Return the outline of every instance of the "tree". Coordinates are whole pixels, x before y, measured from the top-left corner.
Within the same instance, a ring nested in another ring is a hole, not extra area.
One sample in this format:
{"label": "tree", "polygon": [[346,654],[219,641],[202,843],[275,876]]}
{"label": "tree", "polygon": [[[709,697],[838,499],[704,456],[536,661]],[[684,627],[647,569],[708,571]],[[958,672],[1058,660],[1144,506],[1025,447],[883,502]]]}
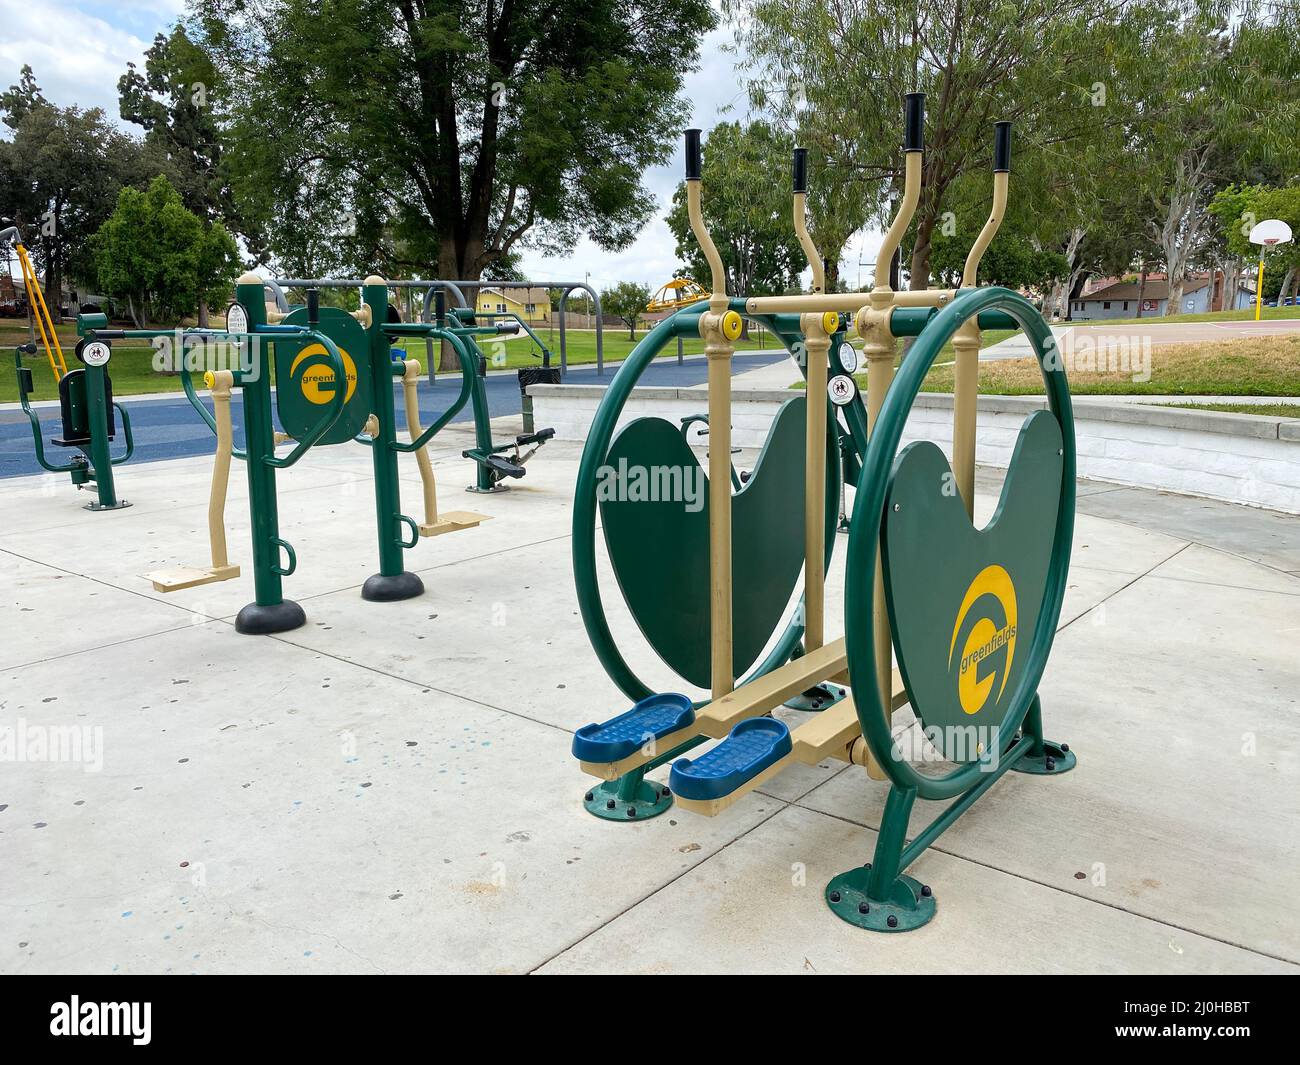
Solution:
{"label": "tree", "polygon": [[1168,314],[1178,313],[1189,267],[1213,249],[1215,234],[1209,206],[1215,189],[1232,181],[1291,175],[1300,163],[1300,134],[1294,119],[1300,104],[1300,58],[1295,47],[1296,15],[1284,5],[1203,1],[1188,12],[1175,14],[1148,44],[1148,62],[1137,70],[1133,92],[1143,102],[1132,129],[1144,189],[1153,210],[1148,221],[1149,233],[1159,245],[1169,281]]}
{"label": "tree", "polygon": [[652,293],[646,285],[625,281],[601,292],[601,305],[603,310],[621,319],[629,327],[629,339],[634,340],[636,324],[644,314]]}
{"label": "tree", "polygon": [[106,294],[126,302],[137,327],[148,321],[192,314],[201,302],[219,300],[227,292],[238,265],[238,250],[233,239],[220,223],[209,224],[185,207],[181,197],[165,176],[158,176],[145,192],[132,188],[122,188],[115,211],[94,236],[93,243],[99,283]]}
{"label": "tree", "polygon": [[[703,215],[723,262],[728,290],[731,294],[759,295],[781,293],[797,283],[806,262],[791,220],[791,189],[777,177],[789,173],[793,139],[761,121],[745,126],[732,122],[719,124],[708,134],[703,151]],[[677,242],[676,252],[689,276],[708,287],[711,279],[708,264],[690,229],[683,182],[675,191],[667,222]]]}
{"label": "tree", "polygon": [[21,82],[0,96],[3,121],[15,132],[11,141],[0,141],[0,215],[13,219],[23,234],[44,277],[45,296],[52,307],[60,306],[64,280],[87,281],[94,275],[87,242],[112,211],[121,187],[170,170],[167,160],[111,127],[99,109],[58,108],[45,101],[29,67],[24,69]]}
{"label": "tree", "polygon": [[[1058,176],[1069,165],[1081,185],[1090,183],[1078,164],[1093,154],[1088,145],[1120,125],[1121,115],[1095,106],[1096,86],[1140,58],[1140,38],[1132,32],[1150,5],[1129,0],[1029,0],[1016,4],[990,4],[977,0],[919,0],[905,7],[879,0],[845,0],[792,4],[784,0],[723,0],[746,55],[751,101],[820,155],[823,165],[812,185],[815,200],[825,198],[846,235],[856,213],[859,226],[891,216],[901,191],[902,154],[899,150],[902,96],[913,90],[928,92],[925,173],[911,236],[910,285],[919,289],[929,284],[932,242],[950,189],[966,172],[987,170],[993,121],[1006,118],[1017,123],[1016,151],[1053,155]],[[837,260],[842,247],[822,239],[822,253]]]}
{"label": "tree", "polygon": [[[1287,223],[1294,233],[1300,234],[1300,184],[1280,188],[1230,185],[1216,194],[1209,205],[1209,212],[1217,219],[1221,244],[1228,258],[1237,262],[1248,263],[1259,258],[1260,248],[1249,242],[1249,233],[1258,222],[1268,219],[1279,219]],[[1269,275],[1277,274],[1279,301],[1295,293],[1300,287],[1300,243],[1294,240],[1290,244],[1276,246],[1268,251],[1266,262]],[[1265,288],[1272,289],[1267,277]]]}
{"label": "tree", "polygon": [[654,200],[640,182],[643,169],[668,159],[685,109],[677,93],[697,54],[696,38],[716,22],[708,0],[558,0],[550,2],[417,0],[196,0],[193,33],[219,69],[241,69],[223,104],[236,191],[254,214],[278,221],[271,245],[276,254],[341,254],[371,268],[432,268],[438,277],[478,279],[528,239],[545,248],[571,248],[584,232],[605,249],[625,247],[653,212]]}

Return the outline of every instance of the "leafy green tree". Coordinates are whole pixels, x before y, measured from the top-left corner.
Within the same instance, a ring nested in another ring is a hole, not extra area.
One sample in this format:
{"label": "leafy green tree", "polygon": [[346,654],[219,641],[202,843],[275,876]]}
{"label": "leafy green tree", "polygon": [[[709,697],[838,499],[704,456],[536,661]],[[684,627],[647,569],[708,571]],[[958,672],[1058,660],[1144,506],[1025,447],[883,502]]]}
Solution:
{"label": "leafy green tree", "polygon": [[[1004,118],[1016,122],[1016,167],[1018,174],[1026,154],[1052,155],[1056,175],[1069,166],[1080,186],[1089,184],[1085,166],[1094,156],[1105,157],[1097,146],[1121,126],[1121,114],[1096,106],[1096,85],[1114,80],[1115,71],[1140,60],[1140,42],[1132,30],[1146,16],[1144,4],[1130,0],[1028,0],[1015,4],[989,4],[980,0],[921,0],[902,6],[882,0],[829,0],[814,4],[791,4],[784,0],[723,0],[744,49],[750,100],[814,150],[822,165],[812,183],[815,219],[819,198],[830,204],[839,231],[847,234],[873,221],[881,225],[892,215],[901,192],[902,154],[899,150],[902,96],[915,89],[929,93],[924,181],[910,239],[910,284],[918,289],[929,284],[932,246],[950,188],[968,172],[987,172],[993,122]],[[834,261],[842,248],[822,237],[821,252]]]}
{"label": "leafy green tree", "polygon": [[36,108],[50,106],[36,82],[33,68],[25,63],[21,69],[19,82],[0,95],[0,113],[5,124],[15,131],[19,128],[23,119]]}
{"label": "leafy green tree", "polygon": [[441,277],[478,279],[527,239],[547,248],[571,248],[584,233],[605,249],[625,247],[653,212],[653,198],[640,182],[643,169],[668,159],[685,109],[679,95],[684,74],[696,63],[696,39],[716,21],[708,0],[559,0],[542,4],[503,0],[346,0],[196,0],[193,33],[219,69],[241,69],[223,104],[235,187],[254,213],[276,222],[271,245],[279,258],[340,256],[373,268],[431,268]]}
{"label": "leafy green tree", "polygon": [[[703,215],[723,262],[728,290],[731,294],[759,295],[781,293],[797,283],[806,262],[792,223],[789,177],[793,139],[763,121],[743,125],[732,122],[718,124],[707,136],[703,152]],[[709,288],[710,269],[690,229],[684,183],[678,186],[666,221],[676,240],[676,252],[689,276]]]}
{"label": "leafy green tree", "polygon": [[[1261,248],[1249,242],[1249,233],[1258,222],[1268,219],[1278,219],[1287,223],[1295,234],[1300,234],[1300,184],[1281,187],[1231,185],[1216,194],[1208,207],[1210,212],[1217,220],[1222,243],[1230,259],[1248,265],[1258,260]],[[1283,299],[1295,295],[1300,286],[1300,241],[1294,240],[1290,243],[1273,247],[1267,252],[1265,291],[1272,298],[1273,283],[1277,285],[1276,295]]]}
{"label": "leafy green tree", "polygon": [[629,327],[629,339],[635,340],[635,331],[637,323],[644,314],[652,293],[647,285],[625,281],[603,291],[601,295],[602,310],[622,320]]}
{"label": "leafy green tree", "polygon": [[219,301],[227,292],[238,265],[238,250],[234,240],[220,223],[208,224],[185,206],[178,191],[160,174],[144,192],[130,187],[122,189],[115,211],[94,236],[93,245],[100,286],[107,295],[125,302],[136,325],[193,314],[201,302]]}
{"label": "leafy green tree", "polygon": [[24,69],[21,82],[0,96],[0,116],[14,132],[11,141],[0,141],[0,215],[17,223],[43,277],[46,298],[52,307],[59,306],[65,281],[88,282],[94,275],[88,243],[91,236],[111,213],[122,185],[141,181],[170,169],[166,159],[112,127],[99,109],[59,108],[46,102],[29,67]]}
{"label": "leafy green tree", "polygon": [[1160,247],[1171,289],[1166,313],[1177,313],[1189,268],[1213,249],[1215,235],[1210,206],[1215,190],[1235,181],[1291,176],[1300,164],[1300,130],[1294,118],[1300,107],[1300,51],[1294,46],[1298,20],[1293,6],[1202,0],[1187,11],[1175,11],[1145,44],[1148,60],[1136,70],[1130,92],[1143,103],[1131,127],[1134,153],[1141,163],[1135,172],[1149,201],[1148,230]]}

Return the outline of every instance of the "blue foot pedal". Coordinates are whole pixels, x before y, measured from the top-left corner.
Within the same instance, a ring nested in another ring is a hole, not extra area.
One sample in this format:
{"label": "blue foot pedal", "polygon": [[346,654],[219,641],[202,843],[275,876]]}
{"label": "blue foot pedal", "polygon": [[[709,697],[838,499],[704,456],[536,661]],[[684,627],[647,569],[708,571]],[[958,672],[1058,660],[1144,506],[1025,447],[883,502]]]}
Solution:
{"label": "blue foot pedal", "polygon": [[670,774],[670,788],[679,798],[695,800],[720,799],[730,794],[791,752],[792,744],[788,727],[783,723],[772,718],[760,717],[745,720],[737,724],[724,741],[695,760],[684,758],[674,761]]}
{"label": "blue foot pedal", "polygon": [[662,693],[647,697],[626,712],[602,724],[589,723],[576,731],[571,751],[578,760],[591,763],[613,763],[633,755],[648,742],[662,737],[692,724],[695,719],[694,707],[689,697],[674,693]]}

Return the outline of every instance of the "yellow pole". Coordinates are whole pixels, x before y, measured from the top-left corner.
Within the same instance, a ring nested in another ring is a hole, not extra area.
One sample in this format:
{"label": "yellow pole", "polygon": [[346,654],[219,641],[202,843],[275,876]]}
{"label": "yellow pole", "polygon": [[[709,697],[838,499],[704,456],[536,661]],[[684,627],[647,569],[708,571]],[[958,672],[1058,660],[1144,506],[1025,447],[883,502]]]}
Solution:
{"label": "yellow pole", "polygon": [[710,550],[711,616],[711,683],[714,700],[734,690],[733,651],[731,468],[731,341],[740,335],[741,317],[728,309],[723,263],[703,221],[701,203],[701,178],[688,175],[686,182],[689,221],[695,237],[710,267],[712,284],[710,310],[700,316],[700,329],[708,366]]}
{"label": "yellow pole", "polygon": [[19,258],[32,315],[35,319],[41,334],[42,342],[56,382],[60,381],[67,372],[66,363],[33,266],[26,248],[21,244],[16,244],[16,250]]}
{"label": "yellow pole", "polygon": [[[977,318],[972,317],[959,330],[953,339],[955,353],[954,376],[954,408],[953,467],[957,485],[969,516],[973,517],[980,334]],[[1009,171],[998,171],[993,174],[993,201],[990,215],[968,254],[964,267],[961,286],[965,288],[975,288],[980,261],[999,228],[1005,215],[1008,197]]]}
{"label": "yellow pole", "polygon": [[222,370],[209,373],[205,382],[211,393],[217,430],[217,443],[208,511],[212,569],[214,573],[230,570],[224,522],[224,515],[233,445],[231,406],[232,371]]}
{"label": "yellow pole", "polygon": [[[422,367],[418,360],[408,359],[403,362],[404,371],[402,378],[405,411],[410,438],[413,442],[423,431],[420,424],[417,387]],[[436,483],[427,447],[422,447],[415,453],[422,483],[426,525],[432,527],[438,524]]]}
{"label": "yellow pole", "polygon": [[1257,282],[1257,294],[1255,320],[1257,321],[1261,320],[1262,297],[1262,289],[1264,276],[1265,260],[1265,254],[1266,248],[1261,245],[1261,250],[1259,264]]}

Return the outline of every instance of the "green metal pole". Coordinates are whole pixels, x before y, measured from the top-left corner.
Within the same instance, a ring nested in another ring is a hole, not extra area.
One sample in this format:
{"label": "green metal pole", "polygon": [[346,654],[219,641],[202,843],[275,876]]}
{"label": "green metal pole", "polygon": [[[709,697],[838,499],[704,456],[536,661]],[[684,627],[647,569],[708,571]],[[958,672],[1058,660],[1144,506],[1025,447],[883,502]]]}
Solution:
{"label": "green metal pole", "polygon": [[[485,359],[476,341],[471,341],[471,351],[476,361],[472,398],[476,441],[477,449],[484,455],[491,454],[494,445],[491,431],[489,410],[485,384]],[[476,483],[471,490],[479,492],[505,491],[505,486],[495,485],[488,467],[482,461],[476,464]]]}
{"label": "green metal pole", "polygon": [[132,505],[125,500],[118,500],[116,496],[108,436],[109,409],[108,404],[105,365],[96,366],[87,364],[85,370],[88,422],[90,433],[90,463],[99,501],[85,505],[85,509],[94,511],[119,509]]}
{"label": "green metal pole", "polygon": [[363,290],[363,302],[370,309],[369,344],[369,366],[375,415],[378,422],[378,434],[371,449],[373,468],[378,545],[380,570],[365,581],[362,590],[363,598],[372,601],[396,601],[412,598],[423,593],[425,585],[417,575],[404,570],[402,526],[414,527],[414,523],[402,518],[397,460],[393,364],[389,352],[389,339],[383,328],[388,304],[388,288],[382,279],[368,278]]}
{"label": "green metal pole", "polygon": [[[251,371],[238,375],[245,429],[255,595],[255,601],[241,609],[236,620],[236,628],[240,633],[257,635],[291,630],[305,623],[305,613],[297,603],[283,598],[282,577],[293,571],[295,564],[292,551],[279,537],[275,469],[265,461],[274,456],[274,428],[272,415],[270,350],[267,341],[253,339]],[[266,323],[263,286],[260,280],[245,275],[236,286],[236,298],[247,314],[250,333]],[[281,545],[288,549],[289,567],[280,565]]]}

